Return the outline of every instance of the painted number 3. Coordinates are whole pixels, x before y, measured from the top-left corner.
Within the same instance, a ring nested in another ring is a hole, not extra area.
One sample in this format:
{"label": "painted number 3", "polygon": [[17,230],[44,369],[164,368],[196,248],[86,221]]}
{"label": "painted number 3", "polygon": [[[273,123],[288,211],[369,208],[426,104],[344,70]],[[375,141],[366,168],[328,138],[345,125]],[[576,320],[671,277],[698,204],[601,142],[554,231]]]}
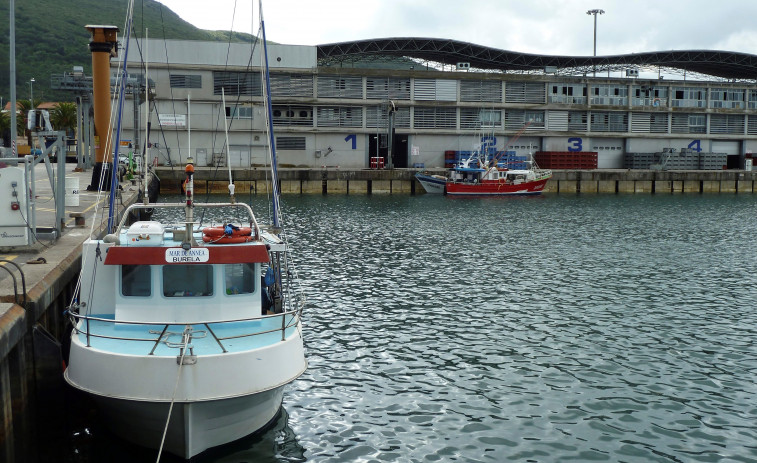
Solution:
{"label": "painted number 3", "polygon": [[574,137],[568,139],[568,151],[571,152],[581,152],[582,150],[582,138]]}

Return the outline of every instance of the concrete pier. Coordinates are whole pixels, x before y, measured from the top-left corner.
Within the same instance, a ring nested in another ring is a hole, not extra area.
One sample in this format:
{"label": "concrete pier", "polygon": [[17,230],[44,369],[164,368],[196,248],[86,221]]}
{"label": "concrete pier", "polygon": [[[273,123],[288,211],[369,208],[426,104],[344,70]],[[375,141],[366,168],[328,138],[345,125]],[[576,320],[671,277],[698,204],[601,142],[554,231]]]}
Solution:
{"label": "concrete pier", "polygon": [[[552,179],[547,183],[544,193],[553,194],[614,194],[619,193],[642,194],[705,193],[732,194],[751,194],[756,192],[757,171],[731,170],[703,171],[675,171],[604,169],[600,170],[554,170]],[[307,168],[284,168],[279,171],[282,194],[424,194],[424,189],[414,176],[418,169],[350,169],[328,168],[315,169]],[[237,169],[231,171],[238,194],[258,194],[270,191],[270,174],[263,168]],[[228,191],[228,173],[211,167],[195,167],[195,188],[197,193],[224,193]],[[159,167],[156,172],[161,180],[161,193],[178,194],[184,178],[183,169],[176,167]],[[426,169],[429,173],[444,174],[445,169]]]}
{"label": "concrete pier", "polygon": [[[102,214],[103,208],[107,208],[108,192],[101,195],[84,190],[90,182],[91,172],[72,172],[76,164],[66,165],[66,177],[78,177],[81,185],[78,206],[66,206],[65,224],[62,235],[52,242],[41,236],[35,245],[0,249],[0,287],[0,418],[0,461],[23,461],[25,456],[35,455],[40,449],[30,448],[28,436],[37,431],[35,409],[44,406],[45,392],[50,384],[62,384],[62,359],[54,360],[50,367],[50,356],[41,357],[40,352],[51,347],[60,351],[59,343],[66,335],[64,313],[71,301],[80,269],[82,243],[91,235],[102,236],[107,226],[107,212]],[[44,174],[44,166],[37,166],[41,171],[36,174],[37,179],[37,227],[55,223],[55,212],[52,192]],[[126,183],[117,202],[124,205],[119,212],[138,198],[137,187]]]}

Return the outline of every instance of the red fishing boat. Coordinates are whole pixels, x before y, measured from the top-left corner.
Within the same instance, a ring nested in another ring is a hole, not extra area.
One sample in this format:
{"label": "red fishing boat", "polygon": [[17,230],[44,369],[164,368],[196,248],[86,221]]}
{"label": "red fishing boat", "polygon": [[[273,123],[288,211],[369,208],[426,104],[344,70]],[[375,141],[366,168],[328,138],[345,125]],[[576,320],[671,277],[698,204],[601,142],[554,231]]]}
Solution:
{"label": "red fishing boat", "polygon": [[530,168],[513,170],[495,165],[488,167],[476,167],[458,166],[452,170],[445,186],[446,194],[451,195],[533,195],[541,193],[552,174],[551,170],[544,170],[537,167],[530,161]]}

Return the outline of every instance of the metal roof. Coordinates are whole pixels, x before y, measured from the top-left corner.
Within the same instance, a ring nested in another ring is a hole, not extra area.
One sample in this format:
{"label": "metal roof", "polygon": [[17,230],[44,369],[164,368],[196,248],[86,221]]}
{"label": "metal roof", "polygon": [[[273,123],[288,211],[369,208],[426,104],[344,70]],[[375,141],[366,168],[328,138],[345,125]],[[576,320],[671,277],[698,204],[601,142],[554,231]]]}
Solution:
{"label": "metal roof", "polygon": [[459,62],[471,63],[469,67],[482,70],[508,72],[544,72],[547,67],[556,68],[557,74],[580,75],[595,71],[617,71],[629,68],[652,70],[664,69],[701,74],[723,79],[746,80],[757,80],[757,55],[735,52],[708,50],[677,50],[601,56],[566,56],[520,53],[448,39],[407,37],[363,40],[317,45],[318,64],[329,65],[371,59],[381,59],[403,57],[455,66]]}

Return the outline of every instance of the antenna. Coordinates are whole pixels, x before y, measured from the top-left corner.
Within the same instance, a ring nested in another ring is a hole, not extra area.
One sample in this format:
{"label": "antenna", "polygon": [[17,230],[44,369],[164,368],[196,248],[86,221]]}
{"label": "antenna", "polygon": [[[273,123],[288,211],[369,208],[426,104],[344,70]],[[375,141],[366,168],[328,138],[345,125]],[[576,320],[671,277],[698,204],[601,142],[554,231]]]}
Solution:
{"label": "antenna", "polygon": [[222,108],[224,119],[224,125],[226,141],[226,145],[227,163],[229,174],[229,183],[228,187],[230,196],[230,201],[233,205],[235,202],[235,198],[234,194],[235,186],[233,183],[231,168],[230,155],[229,145],[228,130],[228,125],[225,110],[226,106],[225,93],[223,85],[222,88],[222,96],[223,108]]}

